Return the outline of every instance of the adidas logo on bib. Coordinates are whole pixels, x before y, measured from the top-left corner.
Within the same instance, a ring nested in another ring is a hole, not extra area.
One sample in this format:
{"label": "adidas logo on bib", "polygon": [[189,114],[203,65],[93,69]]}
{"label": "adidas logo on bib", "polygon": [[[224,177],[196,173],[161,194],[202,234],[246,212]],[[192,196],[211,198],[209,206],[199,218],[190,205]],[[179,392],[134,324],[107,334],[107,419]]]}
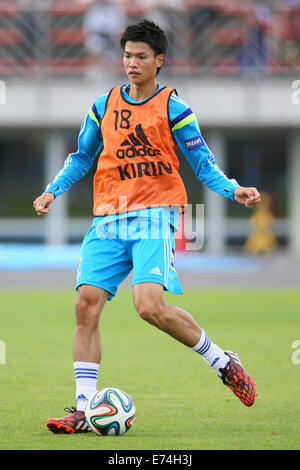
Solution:
{"label": "adidas logo on bib", "polygon": [[158,266],[154,267],[150,272],[152,274],[160,275],[160,276],[162,275]]}

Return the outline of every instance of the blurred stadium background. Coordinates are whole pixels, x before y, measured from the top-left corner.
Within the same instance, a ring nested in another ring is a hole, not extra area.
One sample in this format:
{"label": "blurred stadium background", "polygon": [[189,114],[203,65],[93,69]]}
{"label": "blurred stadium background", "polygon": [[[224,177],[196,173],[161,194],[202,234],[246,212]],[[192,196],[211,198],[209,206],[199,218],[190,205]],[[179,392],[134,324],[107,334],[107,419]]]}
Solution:
{"label": "blurred stadium background", "polygon": [[80,124],[95,99],[115,85],[126,83],[119,46],[119,35],[128,23],[143,17],[152,18],[168,32],[170,45],[165,66],[159,77],[159,82],[174,87],[196,112],[204,136],[222,169],[242,185],[258,187],[264,194],[264,202],[258,211],[249,211],[206,190],[196,179],[185,160],[181,158],[181,173],[185,181],[190,203],[205,203],[205,244],[199,252],[185,250],[185,243],[178,242],[177,266],[183,284],[202,286],[300,286],[300,226],[300,0],[159,0],[80,0],[0,0],[0,189],[0,283],[1,287],[30,286],[73,286],[79,245],[90,224],[92,215],[92,172],[57,200],[49,217],[39,218],[34,214],[32,202],[59,171],[67,155],[77,149],[77,138]]}

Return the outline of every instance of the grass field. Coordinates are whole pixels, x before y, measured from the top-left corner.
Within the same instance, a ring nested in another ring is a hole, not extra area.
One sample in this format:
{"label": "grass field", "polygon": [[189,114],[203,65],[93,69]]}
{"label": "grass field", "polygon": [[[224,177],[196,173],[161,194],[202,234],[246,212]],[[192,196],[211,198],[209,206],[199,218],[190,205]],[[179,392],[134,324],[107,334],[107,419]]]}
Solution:
{"label": "grass field", "polygon": [[1,291],[0,338],[6,344],[6,365],[0,365],[1,402],[0,407],[0,449],[69,449],[148,450],[152,449],[183,450],[193,449],[294,450],[300,448],[299,412],[300,366],[292,363],[292,342],[300,337],[299,315],[300,291],[186,291],[183,296],[166,295],[166,302],[175,303],[190,311],[214,342],[225,348],[236,350],[248,371],[257,382],[258,397],[253,408],[245,408],[198,355],[141,320],[134,310],[130,291],[121,290],[113,301],[107,304],[100,322],[104,352],[98,388],[111,386],[125,390],[133,397],[137,411],[136,422],[128,433],[119,437],[99,437],[92,433],[73,435],[54,435],[47,430],[45,423],[47,418],[65,415],[63,408],[73,406],[75,396],[72,350],[74,320],[73,309],[76,294],[71,291]]}

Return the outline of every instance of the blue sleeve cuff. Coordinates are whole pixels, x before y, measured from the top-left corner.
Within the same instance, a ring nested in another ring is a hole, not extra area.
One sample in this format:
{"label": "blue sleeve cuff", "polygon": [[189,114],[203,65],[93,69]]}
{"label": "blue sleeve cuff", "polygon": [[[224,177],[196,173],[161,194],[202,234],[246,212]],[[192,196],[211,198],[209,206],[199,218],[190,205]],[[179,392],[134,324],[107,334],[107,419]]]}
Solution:
{"label": "blue sleeve cuff", "polygon": [[52,193],[54,195],[54,199],[55,198],[59,195],[64,192],[64,191],[60,189],[58,185],[54,183],[52,183],[48,185],[45,190],[42,194],[48,193]]}
{"label": "blue sleeve cuff", "polygon": [[236,202],[235,198],[234,197],[234,189],[235,191],[236,187],[238,187],[240,186],[235,179],[231,179],[229,180],[234,186],[232,187],[227,189],[226,187],[226,192],[228,192],[228,196],[232,201]]}

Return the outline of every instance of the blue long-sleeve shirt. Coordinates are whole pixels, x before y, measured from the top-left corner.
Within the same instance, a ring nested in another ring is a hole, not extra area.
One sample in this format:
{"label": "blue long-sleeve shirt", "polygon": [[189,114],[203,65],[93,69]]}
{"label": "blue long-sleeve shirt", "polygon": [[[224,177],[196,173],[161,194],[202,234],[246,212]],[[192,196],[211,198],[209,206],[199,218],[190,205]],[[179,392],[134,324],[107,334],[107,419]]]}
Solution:
{"label": "blue long-sleeve shirt", "polygon": [[[179,96],[172,94],[169,101],[168,109],[172,135],[180,150],[191,166],[197,178],[209,188],[222,196],[234,200],[233,193],[238,184],[234,179],[230,179],[220,170],[215,161],[215,157],[208,147],[201,133],[196,116],[191,109]],[[65,161],[64,165],[52,183],[47,186],[45,192],[50,192],[56,197],[69,189],[75,183],[85,176],[92,166],[95,159],[101,152],[103,148],[103,141],[99,124],[105,112],[106,103],[109,93],[107,93],[97,99],[83,121],[78,138],[78,148],[76,153],[69,154]],[[127,93],[129,85],[123,87],[122,92],[125,96],[127,101],[135,102]],[[148,214],[148,209],[134,213],[138,216]],[[162,88],[159,84],[155,94]],[[103,216],[111,220],[113,216]],[[122,213],[114,217],[121,218]],[[173,221],[176,228],[177,222]],[[162,208],[160,212],[166,210]],[[159,212],[159,209],[153,212]]]}

